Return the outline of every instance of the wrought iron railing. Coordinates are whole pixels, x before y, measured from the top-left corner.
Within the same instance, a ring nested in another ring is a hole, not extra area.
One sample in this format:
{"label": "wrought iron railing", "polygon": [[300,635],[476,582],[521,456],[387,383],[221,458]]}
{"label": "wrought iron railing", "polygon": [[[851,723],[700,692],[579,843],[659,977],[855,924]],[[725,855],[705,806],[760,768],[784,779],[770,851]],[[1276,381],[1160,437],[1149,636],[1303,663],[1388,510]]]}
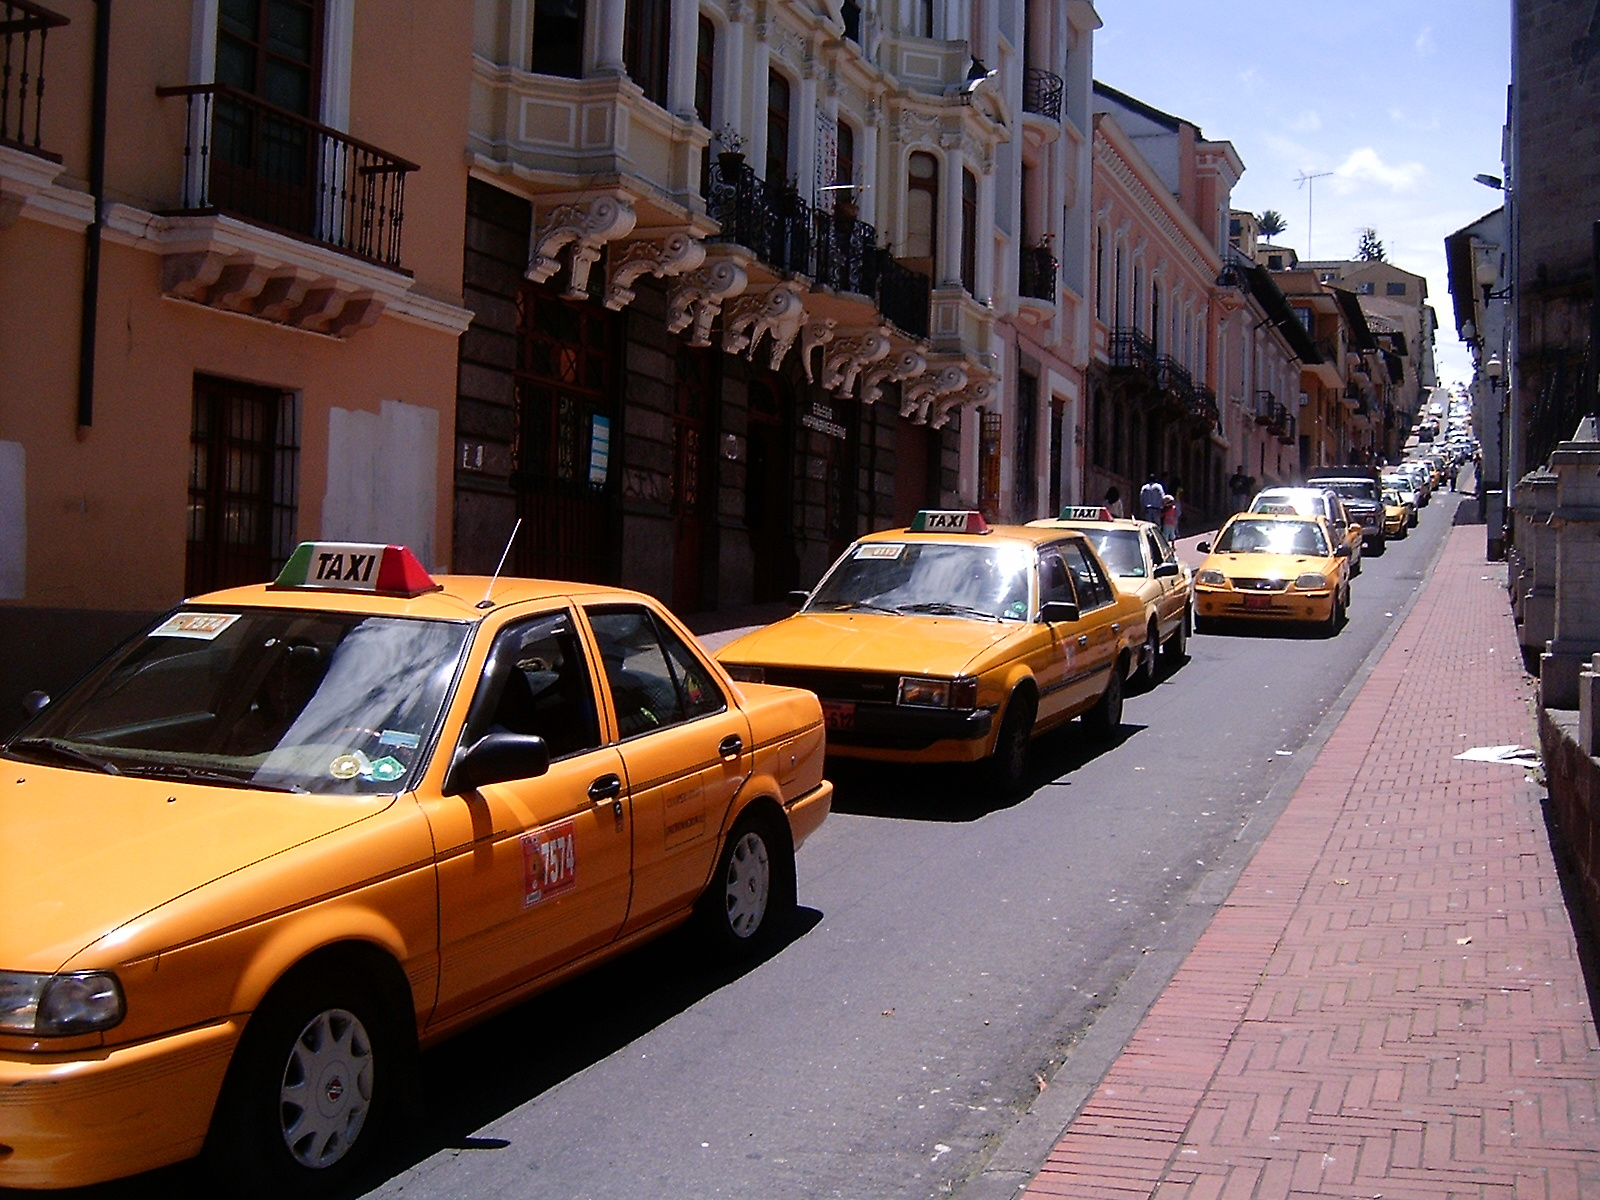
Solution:
{"label": "wrought iron railing", "polygon": [[1158,358],[1156,364],[1156,380],[1158,388],[1177,405],[1186,407],[1195,393],[1191,373],[1172,356],[1164,355]]}
{"label": "wrought iron railing", "polygon": [[59,163],[61,157],[43,149],[41,138],[42,105],[45,86],[44,63],[49,30],[70,24],[68,18],[27,0],[0,0],[0,142]]}
{"label": "wrought iron railing", "polygon": [[1018,291],[1022,296],[1055,302],[1057,298],[1057,280],[1059,264],[1048,246],[1022,247],[1019,252],[1019,268]]}
{"label": "wrought iron railing", "polygon": [[1030,66],[1024,68],[1022,106],[1025,112],[1033,113],[1054,121],[1061,119],[1064,82],[1061,76],[1045,69]]}
{"label": "wrought iron railing", "polygon": [[1281,443],[1285,445],[1291,445],[1296,441],[1297,421],[1295,415],[1285,406],[1279,405],[1278,419],[1274,422],[1273,430],[1278,436]]}
{"label": "wrought iron railing", "polygon": [[810,273],[816,282],[839,291],[871,296],[876,294],[881,258],[877,244],[877,231],[871,224],[852,217],[815,208],[813,238],[814,262]]}
{"label": "wrought iron railing", "polygon": [[1288,428],[1292,419],[1286,406],[1281,403],[1275,401],[1270,404],[1267,423],[1270,432],[1282,436]]}
{"label": "wrought iron railing", "polygon": [[722,228],[716,240],[743,245],[764,262],[781,270],[811,275],[812,208],[790,185],[769,186],[741,156],[723,155],[711,164],[711,183],[707,200],[707,212]]}
{"label": "wrought iron railing", "polygon": [[881,259],[877,300],[879,309],[883,316],[902,332],[913,337],[927,338],[930,331],[931,282],[928,276],[906,267],[893,259],[886,250],[880,251]]}
{"label": "wrought iron railing", "polygon": [[1188,404],[1187,416],[1206,432],[1217,428],[1220,420],[1220,410],[1213,390],[1203,386],[1194,389]]}
{"label": "wrought iron railing", "polygon": [[405,180],[416,164],[222,83],[158,88],[159,97],[184,96],[187,110],[182,209],[185,213],[225,213],[324,244],[342,252],[399,268]]}
{"label": "wrought iron railing", "polygon": [[1255,396],[1254,417],[1258,425],[1266,426],[1272,424],[1272,416],[1274,408],[1281,407],[1277,404],[1275,393],[1267,389],[1256,390]]}
{"label": "wrought iron railing", "polygon": [[1157,355],[1154,342],[1150,337],[1135,327],[1118,327],[1113,330],[1110,339],[1110,367],[1115,370],[1125,370],[1152,377],[1155,375]]}

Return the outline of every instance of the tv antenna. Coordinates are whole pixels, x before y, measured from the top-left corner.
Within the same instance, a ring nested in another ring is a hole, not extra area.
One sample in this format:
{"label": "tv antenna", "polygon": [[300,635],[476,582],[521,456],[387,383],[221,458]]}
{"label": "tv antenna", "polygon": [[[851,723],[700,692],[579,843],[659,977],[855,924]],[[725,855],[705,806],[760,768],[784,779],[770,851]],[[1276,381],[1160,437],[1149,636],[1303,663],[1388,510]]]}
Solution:
{"label": "tv antenna", "polygon": [[1312,251],[1312,222],[1314,202],[1314,184],[1316,180],[1329,177],[1335,172],[1308,173],[1301,169],[1295,178],[1298,188],[1307,187],[1308,195],[1307,248],[1306,255],[1307,259],[1315,260]]}

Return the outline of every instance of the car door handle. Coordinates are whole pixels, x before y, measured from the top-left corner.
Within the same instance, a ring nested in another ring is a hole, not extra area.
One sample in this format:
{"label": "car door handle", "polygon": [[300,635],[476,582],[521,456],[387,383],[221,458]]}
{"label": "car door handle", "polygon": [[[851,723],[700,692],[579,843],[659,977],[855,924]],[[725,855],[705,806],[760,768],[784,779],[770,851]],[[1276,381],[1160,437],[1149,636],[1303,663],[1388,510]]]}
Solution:
{"label": "car door handle", "polygon": [[588,795],[593,803],[600,804],[610,801],[615,801],[619,799],[622,785],[619,777],[615,774],[606,774],[594,780],[588,788]]}
{"label": "car door handle", "polygon": [[719,743],[718,750],[720,757],[726,760],[736,758],[742,753],[743,747],[742,739],[736,734],[730,734]]}
{"label": "car door handle", "polygon": [[1077,640],[1079,648],[1087,647],[1089,640],[1088,635],[1079,635]]}
{"label": "car door handle", "polygon": [[1111,628],[1113,632],[1120,632],[1121,628],[1121,624],[1113,621]]}

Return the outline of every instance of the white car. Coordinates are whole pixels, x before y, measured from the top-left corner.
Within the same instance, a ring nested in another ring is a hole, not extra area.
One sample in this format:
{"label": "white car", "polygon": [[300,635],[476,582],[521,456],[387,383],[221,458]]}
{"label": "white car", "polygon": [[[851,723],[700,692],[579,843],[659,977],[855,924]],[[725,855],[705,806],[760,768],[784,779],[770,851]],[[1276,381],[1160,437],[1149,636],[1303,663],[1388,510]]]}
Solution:
{"label": "white car", "polygon": [[[1353,523],[1339,495],[1329,488],[1301,486],[1263,489],[1252,500],[1248,511],[1268,513],[1292,513],[1304,516],[1320,516],[1326,519],[1336,536],[1345,536],[1350,546],[1350,575],[1359,574],[1363,539],[1362,528],[1359,523]],[[1354,524],[1354,533],[1349,533]]]}

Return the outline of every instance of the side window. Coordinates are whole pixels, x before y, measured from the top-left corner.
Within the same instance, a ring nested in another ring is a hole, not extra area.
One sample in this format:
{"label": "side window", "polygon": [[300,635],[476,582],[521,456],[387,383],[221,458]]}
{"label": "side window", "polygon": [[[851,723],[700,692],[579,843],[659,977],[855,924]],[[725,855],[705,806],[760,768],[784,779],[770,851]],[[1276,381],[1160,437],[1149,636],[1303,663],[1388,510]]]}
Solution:
{"label": "side window", "polygon": [[569,615],[563,611],[521,622],[500,632],[491,655],[493,674],[487,685],[495,699],[471,732],[469,741],[490,732],[509,732],[543,737],[553,760],[599,747],[600,739],[595,699],[580,643]]}
{"label": "side window", "polygon": [[1085,552],[1081,544],[1075,541],[1064,543],[1061,548],[1062,557],[1073,577],[1081,609],[1087,611],[1110,603],[1114,597],[1111,586],[1092,557]]}
{"label": "side window", "polygon": [[1039,574],[1040,604],[1053,601],[1077,602],[1068,570],[1061,557],[1060,548],[1053,546],[1042,548],[1039,554]]}
{"label": "side window", "polygon": [[586,609],[599,646],[622,737],[629,737],[719,711],[725,707],[725,699],[702,664],[677,636],[660,625],[648,610],[637,605]]}
{"label": "side window", "polygon": [[1151,531],[1147,530],[1144,535],[1146,540],[1151,562],[1155,565],[1176,557],[1171,548],[1165,545],[1163,540]]}

